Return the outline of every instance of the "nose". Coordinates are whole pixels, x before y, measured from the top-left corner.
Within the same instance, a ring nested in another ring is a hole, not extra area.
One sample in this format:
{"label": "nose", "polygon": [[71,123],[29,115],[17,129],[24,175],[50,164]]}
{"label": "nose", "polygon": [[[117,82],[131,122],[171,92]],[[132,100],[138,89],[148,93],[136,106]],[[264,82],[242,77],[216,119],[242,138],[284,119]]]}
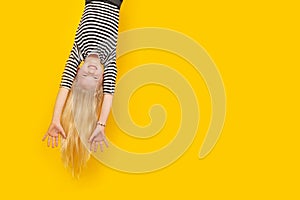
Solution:
{"label": "nose", "polygon": [[95,73],[95,69],[91,68],[88,68],[88,73],[90,74],[94,74]]}

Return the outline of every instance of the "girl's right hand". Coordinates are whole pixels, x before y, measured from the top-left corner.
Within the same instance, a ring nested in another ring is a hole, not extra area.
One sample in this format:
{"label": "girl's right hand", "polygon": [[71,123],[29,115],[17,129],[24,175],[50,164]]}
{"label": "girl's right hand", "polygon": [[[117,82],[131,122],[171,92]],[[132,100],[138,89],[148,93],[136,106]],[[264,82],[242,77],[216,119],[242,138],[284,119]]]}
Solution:
{"label": "girl's right hand", "polygon": [[44,141],[47,137],[48,135],[48,140],[47,145],[49,148],[50,144],[51,142],[52,144],[52,148],[56,147],[58,146],[58,142],[59,136],[60,135],[64,138],[66,138],[66,135],[61,124],[56,122],[52,122],[46,134],[43,136],[42,141]]}

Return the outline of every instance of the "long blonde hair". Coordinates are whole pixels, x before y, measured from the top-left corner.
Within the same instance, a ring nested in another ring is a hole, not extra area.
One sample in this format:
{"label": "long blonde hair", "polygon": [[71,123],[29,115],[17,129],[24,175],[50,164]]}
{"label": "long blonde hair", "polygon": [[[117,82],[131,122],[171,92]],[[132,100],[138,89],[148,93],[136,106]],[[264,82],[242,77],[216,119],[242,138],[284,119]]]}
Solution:
{"label": "long blonde hair", "polygon": [[62,120],[61,118],[62,125],[67,137],[62,140],[61,153],[62,160],[64,164],[67,168],[71,169],[72,175],[78,178],[80,173],[82,169],[86,164],[90,157],[89,147],[87,146],[89,137],[90,137],[94,130],[100,113],[100,108],[102,103],[103,89],[101,84],[94,90],[89,90],[81,88],[77,83],[77,79],[76,78],[67,99],[62,115]]}

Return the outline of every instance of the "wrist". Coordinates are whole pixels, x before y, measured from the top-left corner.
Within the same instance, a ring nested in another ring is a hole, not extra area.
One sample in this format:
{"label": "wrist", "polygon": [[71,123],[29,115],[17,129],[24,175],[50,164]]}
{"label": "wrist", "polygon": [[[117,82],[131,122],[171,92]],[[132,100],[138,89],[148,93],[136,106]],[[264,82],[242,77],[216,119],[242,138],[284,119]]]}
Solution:
{"label": "wrist", "polygon": [[107,125],[105,123],[98,121],[97,124],[97,126],[100,126],[105,127]]}
{"label": "wrist", "polygon": [[53,118],[52,121],[52,123],[60,123],[60,118]]}

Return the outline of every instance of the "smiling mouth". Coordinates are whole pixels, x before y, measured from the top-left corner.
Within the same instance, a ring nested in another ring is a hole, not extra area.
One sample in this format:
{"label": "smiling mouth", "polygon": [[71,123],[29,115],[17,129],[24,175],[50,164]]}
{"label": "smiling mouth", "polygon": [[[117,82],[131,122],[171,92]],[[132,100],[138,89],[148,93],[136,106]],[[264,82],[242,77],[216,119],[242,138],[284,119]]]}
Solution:
{"label": "smiling mouth", "polygon": [[89,65],[89,68],[91,68],[95,70],[97,70],[97,67],[94,65]]}

